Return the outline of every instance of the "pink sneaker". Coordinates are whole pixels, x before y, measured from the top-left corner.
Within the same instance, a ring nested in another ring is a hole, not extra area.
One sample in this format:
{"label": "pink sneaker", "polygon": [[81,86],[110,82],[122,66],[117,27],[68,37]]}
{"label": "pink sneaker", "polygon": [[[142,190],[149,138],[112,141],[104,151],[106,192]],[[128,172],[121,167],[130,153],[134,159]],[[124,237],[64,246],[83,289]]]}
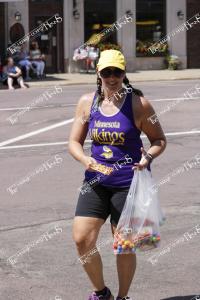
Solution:
{"label": "pink sneaker", "polygon": [[99,295],[101,296],[97,296],[95,292],[94,292],[89,296],[88,300],[114,300],[114,297],[111,293],[110,289],[108,288],[107,287],[107,292],[105,296]]}

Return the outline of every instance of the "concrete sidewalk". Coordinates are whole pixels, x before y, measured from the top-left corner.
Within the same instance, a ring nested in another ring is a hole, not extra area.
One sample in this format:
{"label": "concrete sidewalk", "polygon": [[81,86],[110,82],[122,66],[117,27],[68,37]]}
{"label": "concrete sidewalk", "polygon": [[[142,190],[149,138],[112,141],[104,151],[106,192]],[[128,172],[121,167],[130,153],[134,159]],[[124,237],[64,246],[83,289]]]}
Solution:
{"label": "concrete sidewalk", "polygon": [[[137,82],[152,81],[175,80],[200,79],[200,69],[186,69],[182,70],[174,70],[176,71],[168,70],[154,70],[136,71],[133,73],[127,73],[127,77],[129,78],[130,82]],[[35,80],[27,82],[30,87],[43,87],[55,85],[57,84],[62,85],[73,85],[92,84],[96,84],[96,74],[87,74],[71,73],[73,74],[67,73],[60,74],[49,74],[44,80],[40,80],[35,81]]]}

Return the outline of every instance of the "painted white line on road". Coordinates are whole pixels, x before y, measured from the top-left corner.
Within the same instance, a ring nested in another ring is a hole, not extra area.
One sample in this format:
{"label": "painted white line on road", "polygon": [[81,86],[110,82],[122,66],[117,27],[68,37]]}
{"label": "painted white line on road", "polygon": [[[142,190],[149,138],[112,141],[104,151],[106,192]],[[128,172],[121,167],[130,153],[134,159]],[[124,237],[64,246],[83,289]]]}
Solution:
{"label": "painted white line on road", "polygon": [[[58,142],[46,143],[32,144],[22,145],[8,146],[4,147],[0,147],[0,150],[7,149],[13,149],[28,148],[36,147],[51,146],[66,145],[68,145],[69,141],[65,141],[63,142]],[[91,140],[85,140],[85,143],[91,143]]]}
{"label": "painted white line on road", "polygon": [[[67,145],[68,145],[69,141],[63,141],[65,142],[61,142],[43,143],[36,144],[18,145],[12,146],[0,147],[0,150],[16,149],[25,148],[39,147],[48,146]],[[165,135],[169,137],[171,136],[175,136],[190,135],[200,134],[200,130],[192,130],[194,131],[177,132],[165,133]],[[147,136],[145,135],[141,135],[142,140],[143,139],[147,139]],[[91,143],[91,140],[87,139],[86,141],[85,139],[85,143]]]}
{"label": "painted white line on road", "polygon": [[[58,108],[62,107],[75,106],[77,105],[77,103],[75,104],[52,104],[44,106],[36,106],[31,108],[31,110],[43,108],[49,108],[54,107]],[[28,106],[24,107],[18,107],[4,108],[0,108],[0,111],[9,111],[22,110],[27,109]]]}
{"label": "painted white line on road", "polygon": [[[169,81],[169,83],[174,82],[174,80],[170,80],[168,81],[162,81],[158,82],[154,81],[150,82],[152,81],[140,82],[132,82],[132,85],[133,83],[136,89],[138,85],[139,86],[152,86],[159,87],[157,86],[162,87],[181,87],[186,85],[186,82],[182,80],[181,79],[180,83],[174,84],[167,84]],[[198,82],[200,81],[196,78],[197,79],[192,80],[192,82]],[[189,86],[188,82],[187,83]]]}
{"label": "painted white line on road", "polygon": [[[154,99],[149,99],[149,101],[156,102],[173,101],[180,100],[184,101],[191,100],[200,100],[200,97],[187,98],[181,97],[183,98],[172,98]],[[52,104],[44,106],[36,106],[31,108],[31,110],[45,108],[49,108],[56,107],[54,108],[66,107],[75,106],[78,104],[76,103],[72,103],[68,104]],[[0,108],[0,111],[14,111],[27,109],[27,107],[12,107],[8,108]]]}
{"label": "painted white line on road", "polygon": [[50,121],[47,119],[40,121],[28,124],[27,126],[32,126],[44,123]]}
{"label": "painted white line on road", "polygon": [[66,142],[58,142],[46,143],[32,144],[22,145],[10,146],[0,147],[0,150],[5,149],[13,149],[28,148],[36,147],[51,146],[63,145],[67,145],[69,143],[65,141]]}
{"label": "painted white line on road", "polygon": [[172,136],[187,135],[200,134],[200,130],[194,130],[190,131],[178,132],[165,133],[166,136]]}
{"label": "painted white line on road", "polygon": [[37,135],[44,132],[60,127],[68,124],[73,122],[74,118],[67,120],[51,125],[40,129],[35,131],[30,132],[26,134],[13,138],[0,143],[0,147],[11,144],[18,141],[23,140],[32,136]]}
{"label": "painted white line on road", "polygon": [[192,100],[200,100],[200,97],[186,98],[183,97],[179,98],[171,98],[157,99],[148,99],[153,102],[172,101],[179,100],[183,101]]}

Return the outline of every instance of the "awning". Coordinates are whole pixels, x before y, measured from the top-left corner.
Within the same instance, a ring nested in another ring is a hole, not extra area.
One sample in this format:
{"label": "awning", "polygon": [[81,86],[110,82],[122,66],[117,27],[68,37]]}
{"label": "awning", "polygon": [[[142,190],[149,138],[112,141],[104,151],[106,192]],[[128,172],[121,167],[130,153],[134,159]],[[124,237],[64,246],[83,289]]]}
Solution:
{"label": "awning", "polygon": [[149,20],[147,21],[136,21],[136,25],[146,26],[150,25],[154,25],[159,24],[159,21],[157,20]]}
{"label": "awning", "polygon": [[0,4],[2,2],[21,2],[25,0],[0,0]]}

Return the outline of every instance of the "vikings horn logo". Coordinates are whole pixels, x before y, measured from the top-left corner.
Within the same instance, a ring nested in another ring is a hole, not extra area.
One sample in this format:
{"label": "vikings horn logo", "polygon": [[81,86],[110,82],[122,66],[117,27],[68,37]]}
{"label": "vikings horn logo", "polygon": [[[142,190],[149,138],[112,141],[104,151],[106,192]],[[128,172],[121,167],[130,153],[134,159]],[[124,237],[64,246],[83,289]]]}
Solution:
{"label": "vikings horn logo", "polygon": [[108,159],[113,157],[113,153],[111,149],[109,147],[105,146],[103,146],[103,148],[104,152],[100,155]]}

